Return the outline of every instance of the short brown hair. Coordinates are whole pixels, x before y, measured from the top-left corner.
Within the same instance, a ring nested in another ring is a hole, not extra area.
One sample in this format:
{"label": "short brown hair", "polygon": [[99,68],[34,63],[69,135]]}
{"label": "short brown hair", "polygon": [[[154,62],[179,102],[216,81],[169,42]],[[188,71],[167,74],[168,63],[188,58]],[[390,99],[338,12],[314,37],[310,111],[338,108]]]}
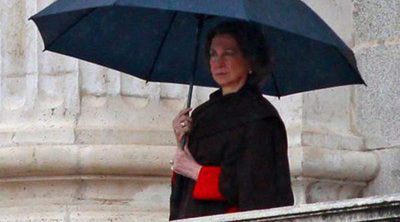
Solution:
{"label": "short brown hair", "polygon": [[249,83],[256,85],[259,87],[263,84],[265,79],[267,78],[271,71],[271,59],[270,50],[264,35],[259,26],[250,23],[238,21],[232,21],[228,22],[224,22],[219,24],[211,30],[209,32],[207,36],[205,48],[205,53],[208,62],[210,58],[210,51],[211,43],[214,37],[218,35],[227,34],[231,36],[235,39],[238,44],[239,48],[243,54],[245,58],[250,62],[251,68],[253,72],[248,78]]}

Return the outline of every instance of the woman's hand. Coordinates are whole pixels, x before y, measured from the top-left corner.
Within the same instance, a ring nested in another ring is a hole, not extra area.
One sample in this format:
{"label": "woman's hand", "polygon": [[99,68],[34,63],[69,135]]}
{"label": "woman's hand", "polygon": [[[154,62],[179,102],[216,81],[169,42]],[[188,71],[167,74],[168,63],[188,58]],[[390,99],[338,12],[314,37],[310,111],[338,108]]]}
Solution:
{"label": "woman's hand", "polygon": [[192,125],[192,120],[189,116],[189,112],[193,109],[191,108],[188,108],[181,110],[178,114],[174,119],[172,123],[173,128],[177,142],[178,146],[181,142],[183,137],[186,133],[190,132]]}
{"label": "woman's hand", "polygon": [[196,162],[188,149],[188,147],[186,143],[184,150],[182,150],[178,147],[177,147],[175,156],[172,163],[171,169],[176,173],[192,179],[196,181],[198,177],[200,170],[202,166]]}

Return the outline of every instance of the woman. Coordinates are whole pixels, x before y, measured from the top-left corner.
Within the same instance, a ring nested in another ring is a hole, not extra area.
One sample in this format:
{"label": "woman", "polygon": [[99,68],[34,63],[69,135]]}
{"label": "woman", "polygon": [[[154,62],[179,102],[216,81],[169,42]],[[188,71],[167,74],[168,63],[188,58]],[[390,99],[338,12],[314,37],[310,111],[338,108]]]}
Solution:
{"label": "woman", "polygon": [[182,185],[179,191],[178,199],[171,198],[170,220],[257,209],[264,209],[283,206],[292,205],[293,201],[287,152],[287,141],[285,127],[277,111],[260,93],[259,87],[267,76],[270,60],[266,43],[263,34],[254,26],[240,22],[227,22],[217,26],[209,33],[206,45],[206,54],[213,79],[221,88],[210,95],[210,99],[195,109],[189,118],[190,109],[183,109],[172,122],[178,145],[186,133],[188,137],[188,143],[183,151],[177,148],[175,157],[171,162],[171,168],[174,172],[171,186],[175,186],[175,177],[177,173],[183,176]]}

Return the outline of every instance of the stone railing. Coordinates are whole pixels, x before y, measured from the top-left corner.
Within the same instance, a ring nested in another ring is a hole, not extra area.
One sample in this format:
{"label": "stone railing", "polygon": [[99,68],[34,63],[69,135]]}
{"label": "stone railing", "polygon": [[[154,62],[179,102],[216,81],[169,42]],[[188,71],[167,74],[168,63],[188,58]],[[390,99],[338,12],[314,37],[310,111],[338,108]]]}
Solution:
{"label": "stone railing", "polygon": [[182,222],[206,222],[239,221],[260,221],[312,222],[318,222],[322,221],[327,222],[342,222],[349,221],[353,222],[360,221],[400,221],[400,193],[396,194],[383,196],[376,196],[365,198],[359,198],[339,201],[323,202],[311,204],[307,204],[290,207],[276,208],[275,209],[250,211],[238,213],[195,218],[183,220],[176,220]]}

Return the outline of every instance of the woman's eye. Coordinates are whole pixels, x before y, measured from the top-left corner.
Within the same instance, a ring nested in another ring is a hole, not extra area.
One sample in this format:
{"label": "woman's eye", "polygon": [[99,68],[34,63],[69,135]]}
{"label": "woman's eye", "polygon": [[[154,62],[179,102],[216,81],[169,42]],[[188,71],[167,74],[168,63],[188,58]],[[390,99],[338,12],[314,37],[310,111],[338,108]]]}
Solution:
{"label": "woman's eye", "polygon": [[227,52],[226,50],[224,54],[230,56],[234,55],[235,53],[235,51],[233,50],[227,50]]}

